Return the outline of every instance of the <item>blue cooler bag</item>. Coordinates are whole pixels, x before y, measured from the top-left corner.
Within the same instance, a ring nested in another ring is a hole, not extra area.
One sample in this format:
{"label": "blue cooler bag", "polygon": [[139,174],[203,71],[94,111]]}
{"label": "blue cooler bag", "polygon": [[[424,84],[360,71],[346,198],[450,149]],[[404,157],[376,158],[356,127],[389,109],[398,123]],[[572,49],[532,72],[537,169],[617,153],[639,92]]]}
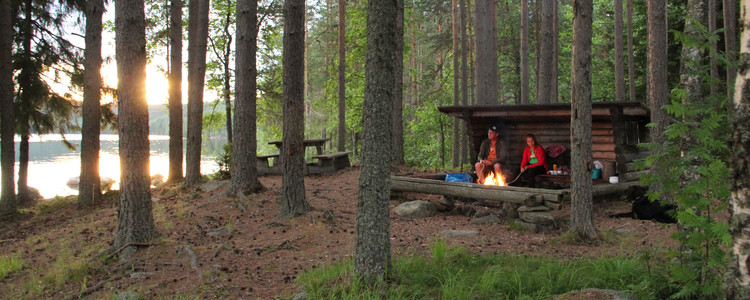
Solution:
{"label": "blue cooler bag", "polygon": [[454,182],[459,182],[472,183],[473,181],[471,175],[462,173],[448,173],[445,178],[445,181]]}

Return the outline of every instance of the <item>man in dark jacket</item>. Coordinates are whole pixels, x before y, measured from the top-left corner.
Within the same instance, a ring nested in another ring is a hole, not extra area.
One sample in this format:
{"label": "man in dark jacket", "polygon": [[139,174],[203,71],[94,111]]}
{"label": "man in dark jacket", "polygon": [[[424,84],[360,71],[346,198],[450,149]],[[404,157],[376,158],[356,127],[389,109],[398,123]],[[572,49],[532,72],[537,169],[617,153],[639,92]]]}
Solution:
{"label": "man in dark jacket", "polygon": [[[500,137],[500,127],[497,125],[493,125],[488,128],[488,138],[483,141],[480,147],[478,157],[478,161],[475,165],[476,173],[478,177],[477,183],[484,183],[485,178],[489,172],[484,172],[485,168],[490,170],[494,170],[494,174],[498,175],[502,175],[502,168],[505,163],[507,155],[507,147]],[[489,169],[490,165],[493,169]]]}

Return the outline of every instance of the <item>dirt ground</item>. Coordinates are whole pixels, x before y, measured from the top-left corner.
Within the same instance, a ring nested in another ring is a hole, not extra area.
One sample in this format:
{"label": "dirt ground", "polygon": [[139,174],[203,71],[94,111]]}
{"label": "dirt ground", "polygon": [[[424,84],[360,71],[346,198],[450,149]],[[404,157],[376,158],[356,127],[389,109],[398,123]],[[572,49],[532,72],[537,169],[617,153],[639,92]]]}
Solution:
{"label": "dirt ground", "polygon": [[[281,177],[276,175],[260,177],[265,190],[246,199],[230,199],[222,196],[227,182],[208,182],[197,191],[166,186],[152,191],[154,220],[161,237],[140,248],[130,261],[123,263],[115,259],[102,260],[98,254],[112,243],[117,220],[114,200],[92,209],[78,210],[71,202],[34,214],[29,212],[11,221],[0,221],[0,256],[17,256],[24,261],[24,269],[0,280],[0,298],[73,298],[81,295],[93,299],[134,292],[145,298],[167,298],[197,295],[203,298],[257,299],[290,298],[303,290],[293,282],[299,273],[314,267],[351,258],[354,252],[358,167],[351,167],[332,175],[314,175],[305,177],[307,198],[313,210],[305,216],[282,222],[273,221],[279,210],[277,202],[281,194]],[[595,222],[605,240],[597,245],[572,245],[561,238],[564,228],[539,234],[519,229],[504,217],[500,224],[472,225],[473,216],[452,212],[439,212],[434,216],[423,219],[402,218],[391,211],[391,243],[394,257],[429,253],[428,248],[444,230],[478,230],[479,236],[460,238],[443,238],[449,244],[463,246],[476,253],[504,253],[572,258],[629,255],[645,250],[663,249],[674,244],[670,237],[676,226],[647,221],[609,218],[608,214],[629,211],[629,203],[615,197],[595,202]],[[475,202],[457,202],[482,214],[501,214],[501,207]],[[434,200],[442,196],[419,194],[399,194],[392,197],[391,208],[406,200]],[[63,267],[74,262],[87,264],[84,280],[71,280],[74,271]],[[402,168],[394,173],[400,175],[415,175],[425,172]]]}

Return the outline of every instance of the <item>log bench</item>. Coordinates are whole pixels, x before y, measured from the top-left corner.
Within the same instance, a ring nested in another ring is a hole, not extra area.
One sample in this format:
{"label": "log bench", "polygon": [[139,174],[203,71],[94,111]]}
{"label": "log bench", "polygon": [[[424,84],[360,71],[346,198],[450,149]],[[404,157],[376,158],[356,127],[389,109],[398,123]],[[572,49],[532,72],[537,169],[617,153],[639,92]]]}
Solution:
{"label": "log bench", "polygon": [[338,170],[343,168],[350,167],[350,162],[348,156],[351,152],[336,152],[332,153],[319,154],[311,157],[318,160],[318,162],[307,166],[310,173],[334,173]]}

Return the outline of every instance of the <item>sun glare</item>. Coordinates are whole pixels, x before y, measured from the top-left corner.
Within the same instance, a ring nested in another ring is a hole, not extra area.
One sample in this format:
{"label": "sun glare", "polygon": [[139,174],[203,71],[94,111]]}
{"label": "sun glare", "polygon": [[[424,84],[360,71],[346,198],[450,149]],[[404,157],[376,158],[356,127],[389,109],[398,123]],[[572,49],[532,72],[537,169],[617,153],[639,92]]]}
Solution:
{"label": "sun glare", "polygon": [[[148,105],[163,104],[168,102],[168,81],[165,75],[155,67],[148,65],[146,69],[147,74],[146,85],[146,94]],[[103,66],[101,70],[103,80],[110,86],[116,88],[117,84],[117,69],[116,64],[112,63]]]}

